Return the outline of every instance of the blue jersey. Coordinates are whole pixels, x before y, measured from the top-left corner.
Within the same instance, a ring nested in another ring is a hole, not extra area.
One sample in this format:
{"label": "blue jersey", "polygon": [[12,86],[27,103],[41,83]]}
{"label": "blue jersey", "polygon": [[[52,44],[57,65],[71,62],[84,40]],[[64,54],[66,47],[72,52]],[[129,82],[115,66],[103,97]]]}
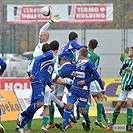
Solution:
{"label": "blue jersey", "polygon": [[7,65],[0,57],[0,72],[4,72],[5,68],[6,70]]}
{"label": "blue jersey", "polygon": [[33,77],[34,75],[34,80],[32,80],[32,83],[38,83],[36,82],[41,83],[44,85],[45,88],[45,85],[49,82],[51,73],[52,73],[54,65],[54,56],[52,51],[51,50],[46,52],[36,59],[33,65],[32,72]]}
{"label": "blue jersey", "polygon": [[[101,79],[96,69],[96,68],[92,62],[93,61],[91,61],[87,59],[85,60],[79,60],[76,65],[76,76],[72,86],[80,89],[85,89],[85,90],[90,88],[90,83],[95,80],[97,80],[100,86],[101,87],[103,88],[102,80]],[[80,86],[80,85],[77,84],[78,80],[79,82],[80,80],[84,80],[85,81],[85,85]]]}
{"label": "blue jersey", "polygon": [[76,41],[77,40],[71,40],[73,41],[69,41],[62,49],[60,55],[59,53],[59,57],[63,58],[71,62],[72,62],[74,57],[74,53],[77,49],[78,50],[82,48],[86,48],[85,44],[84,46],[79,45]]}
{"label": "blue jersey", "polygon": [[63,64],[60,69],[60,76],[63,78],[67,78],[65,77],[73,79],[73,76],[71,75],[73,71],[74,71],[76,66],[74,65],[76,64],[72,64],[70,62]]}

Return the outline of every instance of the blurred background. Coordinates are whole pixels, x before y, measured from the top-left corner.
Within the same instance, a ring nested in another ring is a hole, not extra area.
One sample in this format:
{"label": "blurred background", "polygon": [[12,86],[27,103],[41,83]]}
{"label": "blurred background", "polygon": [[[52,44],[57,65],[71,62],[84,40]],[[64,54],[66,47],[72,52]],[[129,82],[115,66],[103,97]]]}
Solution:
{"label": "blurred background", "polygon": [[[68,6],[69,2],[69,6],[78,4],[82,5],[89,4],[99,4],[112,5],[113,16],[111,21],[104,21],[100,22],[99,20],[90,22],[83,21],[78,23],[72,22],[63,22],[56,24],[51,25],[49,29],[50,37],[49,41],[56,40],[60,41],[60,47],[66,42],[68,41],[68,34],[72,31],[78,32],[79,38],[78,43],[87,45],[90,39],[97,39],[99,43],[99,47],[95,51],[101,56],[101,60],[100,65],[98,70],[102,78],[115,77],[119,77],[119,69],[121,65],[122,61],[120,59],[122,52],[126,50],[127,47],[133,46],[133,0],[66,0],[30,0],[32,1],[26,0],[0,0],[0,26],[1,24],[0,33],[0,56],[7,62],[8,66],[2,77],[23,77],[27,76],[26,69],[28,64],[32,58],[33,51],[35,47],[38,42],[38,36],[40,28],[51,18],[44,18],[44,22],[39,23],[37,16],[34,23],[19,23],[9,22],[7,17],[11,16],[10,12],[6,10],[11,7],[8,5],[13,5],[14,9],[14,16],[18,7],[24,5],[34,5],[37,9],[39,5],[57,5],[57,8],[61,4]],[[61,8],[61,14],[65,16],[67,12],[63,12]],[[51,13],[55,14],[56,11]]]}

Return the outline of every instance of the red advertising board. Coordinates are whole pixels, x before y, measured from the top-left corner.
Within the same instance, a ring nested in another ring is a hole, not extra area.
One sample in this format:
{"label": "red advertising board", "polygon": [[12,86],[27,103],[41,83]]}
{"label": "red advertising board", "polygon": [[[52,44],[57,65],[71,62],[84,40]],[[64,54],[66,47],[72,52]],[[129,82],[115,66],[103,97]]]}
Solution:
{"label": "red advertising board", "polygon": [[107,17],[106,13],[107,15],[106,10],[106,6],[102,5],[101,6],[97,5],[87,5],[89,6],[85,5],[80,5],[82,6],[76,6],[75,20],[79,20],[84,21],[82,20],[91,21],[95,21],[93,20],[99,21],[106,20],[106,15]]}
{"label": "red advertising board", "polygon": [[29,82],[28,78],[0,78],[0,90],[16,90],[14,89],[23,90],[30,89],[30,80]]}
{"label": "red advertising board", "polygon": [[22,12],[21,10],[20,20],[36,20],[37,16],[39,20],[44,20],[45,18],[45,21],[50,19],[50,16],[46,17],[43,16],[41,12],[41,8],[44,6],[38,6],[37,10],[35,5],[30,6],[26,5],[28,6],[24,5],[26,6],[22,6],[22,10],[21,8]]}
{"label": "red advertising board", "polygon": [[[0,90],[25,90],[30,89],[30,80],[29,82],[28,78],[0,78]],[[106,93],[105,94],[109,97],[117,97],[121,86],[121,78],[103,78],[102,80],[104,84],[104,88],[106,91]]]}
{"label": "red advertising board", "polygon": [[52,15],[59,14],[61,18],[59,24],[62,23],[64,24],[69,23],[90,23],[95,22],[102,23],[108,23],[113,21],[113,4],[111,3],[107,3],[109,4],[52,4],[54,5],[50,4],[46,6],[50,6],[52,10],[52,12],[51,16],[45,17],[42,15],[41,10],[41,8],[45,5],[7,5],[7,23],[10,24],[36,24],[36,22],[39,24],[45,23],[43,22],[48,22],[52,16]]}

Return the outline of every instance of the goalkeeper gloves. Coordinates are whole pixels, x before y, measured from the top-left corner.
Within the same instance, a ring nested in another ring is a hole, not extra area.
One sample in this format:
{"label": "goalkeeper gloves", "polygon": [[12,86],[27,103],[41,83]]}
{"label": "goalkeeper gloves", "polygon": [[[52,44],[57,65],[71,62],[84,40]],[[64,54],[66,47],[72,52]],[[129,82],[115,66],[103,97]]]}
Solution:
{"label": "goalkeeper gloves", "polygon": [[52,24],[56,22],[59,22],[60,20],[60,15],[57,14],[53,16],[52,17],[50,21],[49,19],[49,23]]}
{"label": "goalkeeper gloves", "polygon": [[126,86],[125,87],[126,92],[127,91],[131,91],[133,89],[133,85],[128,85]]}
{"label": "goalkeeper gloves", "polygon": [[123,71],[126,67],[128,67],[129,64],[124,64],[122,67]]}

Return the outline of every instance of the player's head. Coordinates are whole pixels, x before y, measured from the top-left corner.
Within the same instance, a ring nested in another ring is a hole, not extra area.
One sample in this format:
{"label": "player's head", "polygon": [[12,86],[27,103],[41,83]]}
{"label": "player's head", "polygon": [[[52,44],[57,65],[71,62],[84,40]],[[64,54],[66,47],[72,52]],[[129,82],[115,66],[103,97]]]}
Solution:
{"label": "player's head", "polygon": [[48,43],[44,43],[42,47],[42,49],[43,53],[44,53],[50,50],[50,45]]}
{"label": "player's head", "polygon": [[79,51],[79,58],[82,59],[84,58],[88,58],[88,52],[87,48],[81,48]]}
{"label": "player's head", "polygon": [[54,53],[54,55],[57,54],[59,47],[59,42],[55,40],[50,43],[50,48]]}
{"label": "player's head", "polygon": [[40,43],[44,43],[48,42],[49,38],[49,34],[48,31],[42,31],[41,33],[40,31],[39,38]]}
{"label": "player's head", "polygon": [[98,41],[96,39],[92,39],[89,41],[88,48],[89,48],[93,50],[98,46]]}
{"label": "player's head", "polygon": [[69,35],[69,41],[76,40],[78,39],[78,34],[74,32],[71,32]]}
{"label": "player's head", "polygon": [[128,52],[128,56],[133,59],[133,47],[130,47],[129,51]]}

